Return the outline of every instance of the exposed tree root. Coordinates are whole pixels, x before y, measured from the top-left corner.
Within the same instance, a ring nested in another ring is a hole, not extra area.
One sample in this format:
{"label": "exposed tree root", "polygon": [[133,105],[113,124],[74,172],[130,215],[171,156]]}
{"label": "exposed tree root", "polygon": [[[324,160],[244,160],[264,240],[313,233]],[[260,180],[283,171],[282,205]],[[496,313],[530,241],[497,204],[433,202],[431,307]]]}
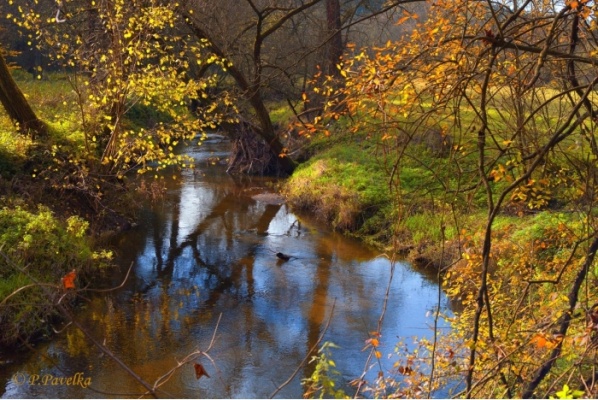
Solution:
{"label": "exposed tree root", "polygon": [[232,146],[227,173],[255,175],[280,175],[280,170],[277,158],[274,156],[270,147],[255,131],[249,124],[239,124],[236,130],[232,135]]}

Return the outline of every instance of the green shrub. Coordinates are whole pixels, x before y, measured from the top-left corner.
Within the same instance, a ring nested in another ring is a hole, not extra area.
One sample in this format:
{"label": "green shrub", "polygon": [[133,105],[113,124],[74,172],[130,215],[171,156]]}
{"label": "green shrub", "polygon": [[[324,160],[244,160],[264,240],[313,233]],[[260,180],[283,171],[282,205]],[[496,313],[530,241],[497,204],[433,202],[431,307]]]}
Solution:
{"label": "green shrub", "polygon": [[[0,342],[8,345],[16,343],[19,338],[27,340],[44,328],[54,314],[52,304],[62,290],[61,278],[71,271],[76,271],[79,284],[83,284],[89,274],[98,269],[106,266],[111,254],[93,252],[86,236],[88,223],[79,217],[72,216],[64,223],[55,218],[49,209],[40,206],[36,212],[30,212],[19,207],[13,208],[4,207],[0,212],[0,282]],[[17,291],[27,285],[32,285],[22,290]]]}

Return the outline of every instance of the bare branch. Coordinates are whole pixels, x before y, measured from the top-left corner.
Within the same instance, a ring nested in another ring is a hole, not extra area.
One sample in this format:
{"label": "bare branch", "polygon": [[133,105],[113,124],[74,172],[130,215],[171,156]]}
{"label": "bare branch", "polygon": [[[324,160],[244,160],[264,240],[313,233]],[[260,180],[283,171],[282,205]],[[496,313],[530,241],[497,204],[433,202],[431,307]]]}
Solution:
{"label": "bare branch", "polygon": [[317,348],[323,339],[328,329],[331,322],[335,307],[336,299],[335,299],[332,306],[328,320],[316,342],[314,344],[309,350],[301,362],[287,380],[278,386],[276,390],[271,394],[269,398],[273,398],[286,386],[292,381],[306,363],[313,352],[317,350]]}

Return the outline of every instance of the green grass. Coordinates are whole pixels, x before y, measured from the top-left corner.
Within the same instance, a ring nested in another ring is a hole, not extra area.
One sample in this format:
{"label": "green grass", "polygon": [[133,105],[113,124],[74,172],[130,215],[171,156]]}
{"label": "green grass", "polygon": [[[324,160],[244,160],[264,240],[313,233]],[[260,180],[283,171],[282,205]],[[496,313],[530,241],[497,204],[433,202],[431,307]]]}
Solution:
{"label": "green grass", "polygon": [[359,144],[346,141],[330,147],[314,157],[308,162],[300,166],[285,186],[290,200],[297,207],[311,210],[321,219],[330,222],[334,228],[341,230],[358,231],[362,229],[369,232],[377,231],[376,226],[372,226],[372,218],[384,223],[390,218],[388,205],[391,201],[391,195],[387,185],[388,179],[380,164],[370,161],[375,159],[367,147]]}
{"label": "green grass", "polygon": [[[412,235],[411,239],[413,243],[432,242],[436,243],[444,239],[449,240],[454,239],[458,233],[456,228],[451,222],[453,221],[441,221],[438,214],[426,211],[406,217],[402,225],[404,230],[408,232]],[[445,222],[445,226],[444,237],[441,228],[441,222]]]}
{"label": "green grass", "polygon": [[273,123],[283,126],[293,119],[295,114],[293,112],[286,102],[273,102],[265,105],[270,111],[270,117]]}
{"label": "green grass", "polygon": [[7,179],[11,178],[22,168],[24,163],[27,159],[28,153],[33,143],[29,138],[16,133],[17,132],[2,127],[8,126],[0,118],[0,177]]}
{"label": "green grass", "polygon": [[65,117],[77,113],[78,108],[77,103],[77,96],[65,74],[57,73],[46,73],[42,79],[35,79],[29,74],[19,70],[11,72],[17,84],[29,102],[39,118],[45,121],[59,121]]}

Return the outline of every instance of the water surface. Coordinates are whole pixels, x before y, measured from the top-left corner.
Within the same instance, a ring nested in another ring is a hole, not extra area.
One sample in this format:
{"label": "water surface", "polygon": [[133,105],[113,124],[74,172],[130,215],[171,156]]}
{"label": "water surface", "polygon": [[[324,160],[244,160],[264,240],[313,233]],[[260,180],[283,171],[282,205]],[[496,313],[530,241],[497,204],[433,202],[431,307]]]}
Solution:
{"label": "water surface", "polygon": [[[386,360],[398,341],[417,336],[432,336],[430,312],[437,306],[438,286],[433,277],[426,276],[403,263],[392,264],[385,256],[357,242],[332,232],[305,216],[298,216],[274,198],[262,194],[272,191],[272,180],[230,177],[217,160],[226,156],[227,146],[216,136],[202,144],[186,151],[198,160],[198,170],[177,173],[177,180],[168,179],[168,192],[164,201],[145,210],[138,227],[120,237],[117,244],[120,269],[113,274],[112,285],[118,285],[129,265],[133,264],[133,273],[122,289],[92,299],[76,316],[90,332],[148,382],[152,383],[196,349],[206,350],[216,332],[209,354],[213,362],[204,357],[198,360],[210,376],[197,380],[192,365],[183,365],[161,389],[160,397],[239,398],[266,398],[290,376],[321,336],[339,346],[332,353],[341,374],[340,383],[350,392],[349,382],[368,370],[367,379],[374,379],[379,369],[377,362],[371,369],[366,363],[368,352],[362,350],[371,332],[376,330],[388,286],[390,291],[381,337],[382,367],[388,371],[395,360]],[[9,357],[0,370],[4,398],[29,397],[69,398],[118,397],[138,396],[144,389],[73,327],[67,327],[50,342],[42,345],[25,357]],[[296,377],[278,393],[277,397],[297,398],[303,395],[301,381],[313,372],[313,363],[300,369]],[[286,262],[275,257],[278,251],[291,256]],[[52,378],[73,378],[69,385]],[[33,386],[27,382],[32,376],[40,376]],[[447,308],[447,300],[442,296],[441,307]],[[88,377],[88,387],[80,380]]]}

